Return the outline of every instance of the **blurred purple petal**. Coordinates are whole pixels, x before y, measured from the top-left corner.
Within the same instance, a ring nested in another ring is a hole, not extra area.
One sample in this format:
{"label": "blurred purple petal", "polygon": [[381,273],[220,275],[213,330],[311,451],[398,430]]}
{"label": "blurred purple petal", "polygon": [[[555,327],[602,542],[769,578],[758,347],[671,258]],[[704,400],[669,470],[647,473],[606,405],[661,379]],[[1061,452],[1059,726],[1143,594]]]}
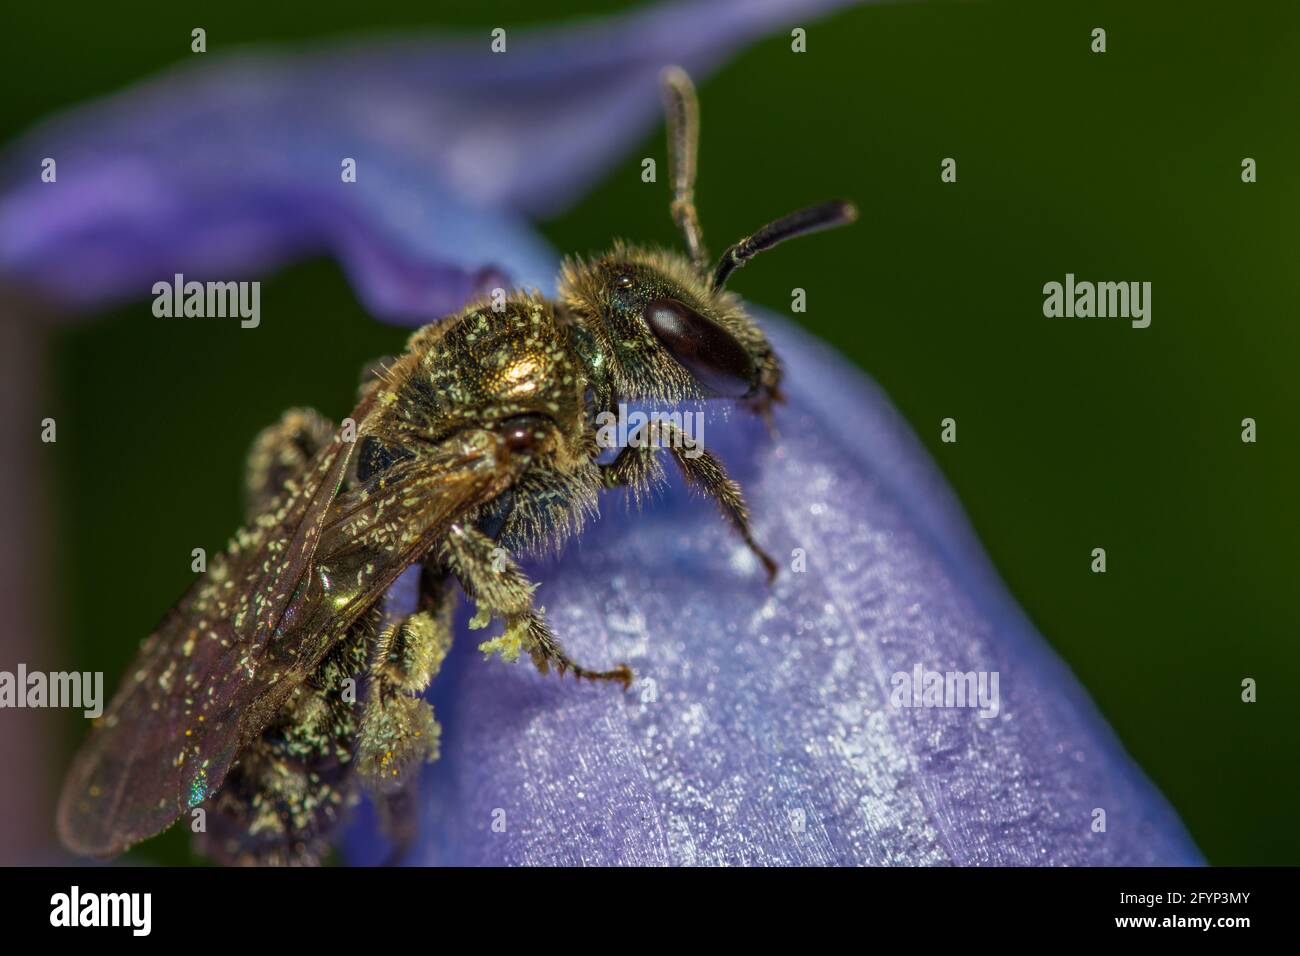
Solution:
{"label": "blurred purple petal", "polygon": [[[611,496],[599,521],[562,558],[533,567],[549,619],[575,658],[595,664],[630,662],[639,680],[630,693],[538,675],[529,667],[482,661],[464,624],[431,698],[444,728],[442,759],[426,773],[421,844],[410,861],[429,864],[1193,864],[1203,861],[1176,816],[1123,750],[1078,683],[1010,600],[936,468],[881,392],[806,335],[768,316],[765,321],[789,367],[790,402],[778,415],[780,437],[774,443],[749,415],[712,423],[704,441],[726,459],[750,497],[760,538],[785,566],[774,590],[708,502],[692,498],[677,480],[660,503],[636,517]],[[937,671],[998,671],[1001,712],[991,719],[959,709],[896,709],[890,705],[891,676],[918,666]],[[370,828],[354,837],[354,859],[374,862],[382,855]],[[788,557],[796,547],[807,551],[807,572],[791,572]],[[1106,813],[1106,832],[1091,832],[1097,808]]]}
{"label": "blurred purple petal", "polygon": [[[714,0],[661,5],[607,21],[534,31],[507,29],[507,53],[492,53],[488,31],[475,37],[357,42],[296,54],[210,54],[38,127],[8,151],[0,203],[0,275],[27,283],[61,303],[86,306],[147,296],[153,283],[181,272],[196,280],[248,278],[310,253],[327,252],[339,258],[366,306],[376,315],[426,320],[456,308],[473,293],[504,280],[546,289],[552,281],[546,252],[518,215],[556,211],[575,198],[659,117],[657,73],[671,61],[703,75],[729,53],[798,15],[800,24],[845,0]],[[57,160],[57,183],[40,182],[41,160]],[[340,180],[344,157],[357,161],[357,182]]]}

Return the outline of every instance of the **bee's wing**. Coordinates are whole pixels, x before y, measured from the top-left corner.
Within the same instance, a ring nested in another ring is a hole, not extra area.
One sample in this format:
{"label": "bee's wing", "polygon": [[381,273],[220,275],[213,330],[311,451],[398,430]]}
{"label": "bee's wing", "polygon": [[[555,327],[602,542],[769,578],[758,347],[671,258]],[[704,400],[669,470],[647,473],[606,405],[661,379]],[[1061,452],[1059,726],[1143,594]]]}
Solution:
{"label": "bee's wing", "polygon": [[61,839],[72,851],[108,857],[163,829],[218,788],[239,751],[266,728],[287,698],[363,611],[377,600],[404,569],[422,556],[456,517],[497,495],[514,479],[497,436],[476,430],[447,441],[393,467],[383,480],[339,494],[354,444],[337,438],[316,455],[304,476],[247,527],[146,640],[117,693],[73,763],[62,792],[57,817]]}

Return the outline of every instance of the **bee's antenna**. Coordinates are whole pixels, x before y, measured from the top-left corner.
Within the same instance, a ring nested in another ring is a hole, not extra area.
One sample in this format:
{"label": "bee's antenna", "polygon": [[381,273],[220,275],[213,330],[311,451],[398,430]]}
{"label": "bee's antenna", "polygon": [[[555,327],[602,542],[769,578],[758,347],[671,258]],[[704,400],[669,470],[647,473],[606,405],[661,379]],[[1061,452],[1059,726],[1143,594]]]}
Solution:
{"label": "bee's antenna", "polygon": [[696,175],[699,131],[699,108],[694,86],[684,70],[676,66],[670,66],[663,71],[662,78],[669,148],[670,176],[673,192],[671,215],[683,235],[689,256],[701,273],[705,273],[707,260],[693,194]]}
{"label": "bee's antenna", "polygon": [[742,266],[759,253],[793,237],[821,230],[851,223],[857,219],[857,208],[851,202],[836,200],[808,207],[783,217],[763,227],[753,234],[730,246],[723,254],[715,269],[712,281],[714,289],[721,290],[732,272]]}

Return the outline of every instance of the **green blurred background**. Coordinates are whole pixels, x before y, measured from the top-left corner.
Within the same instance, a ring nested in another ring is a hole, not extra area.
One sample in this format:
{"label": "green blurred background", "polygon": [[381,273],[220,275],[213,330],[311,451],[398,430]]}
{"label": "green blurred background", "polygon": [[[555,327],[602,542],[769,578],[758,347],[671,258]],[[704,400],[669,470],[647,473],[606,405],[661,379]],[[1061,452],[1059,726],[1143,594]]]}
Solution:
{"label": "green blurred background", "polygon": [[[1213,864],[1300,864],[1300,830],[1295,819],[1299,667],[1295,543],[1299,534],[1296,365],[1300,292],[1292,262],[1300,237],[1300,8],[1290,3],[1049,3],[869,5],[809,23],[808,53],[795,56],[783,34],[756,44],[701,84],[704,141],[698,194],[706,232],[716,247],[809,200],[845,194],[861,204],[863,221],[834,240],[792,244],[736,278],[738,292],[787,313],[793,286],[808,289],[809,311],[798,318],[879,380],[938,460],[1015,596],[1091,693],[1136,760],[1176,807]],[[251,436],[291,404],[311,404],[336,417],[349,407],[361,363],[400,348],[405,334],[367,319],[334,263],[314,260],[275,275],[262,289],[265,320],[254,335],[227,323],[178,323],[160,338],[144,301],[58,332],[48,393],[60,426],[53,490],[56,625],[79,669],[103,669],[113,683],[139,640],[189,583],[192,547],[220,548],[238,523],[242,458]],[[210,49],[392,29],[519,27],[617,7],[585,0],[552,15],[535,2],[316,4],[303,7],[234,0],[200,11],[158,1],[121,8],[87,3],[54,19],[43,5],[6,4],[0,18],[10,78],[0,91],[5,141],[49,112],[117,88],[187,56],[190,28],[205,26]],[[665,155],[658,129],[575,208],[540,228],[559,250],[593,251],[616,234],[673,243],[664,190],[640,183],[638,158]],[[1082,279],[1152,281],[1153,325],[1140,331],[1123,321],[1044,319],[1041,287],[1069,271]],[[147,859],[188,860],[183,832],[146,845]],[[61,740],[69,754],[86,725],[68,715]],[[1089,573],[1091,548],[1107,548],[1108,574]],[[940,419],[957,419],[959,443],[940,443]],[[940,183],[941,158],[957,158],[958,183]],[[1257,704],[1239,701],[1244,676],[1260,682]],[[1090,53],[1090,30],[1107,29],[1108,53]],[[1259,443],[1241,443],[1240,421],[1257,419]],[[1241,183],[1240,161],[1257,159],[1259,182]]]}

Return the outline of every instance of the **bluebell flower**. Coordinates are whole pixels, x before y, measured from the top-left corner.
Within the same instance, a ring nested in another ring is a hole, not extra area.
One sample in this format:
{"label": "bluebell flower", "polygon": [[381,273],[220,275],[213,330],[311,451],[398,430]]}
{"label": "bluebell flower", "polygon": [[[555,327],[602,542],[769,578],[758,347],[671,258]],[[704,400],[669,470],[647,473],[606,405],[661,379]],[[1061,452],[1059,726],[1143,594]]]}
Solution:
{"label": "bluebell flower", "polygon": [[[443,728],[442,755],[422,779],[420,837],[407,862],[427,864],[1182,864],[1202,862],[1177,816],[1127,755],[1082,688],[1007,593],[941,475],[881,390],[805,333],[759,312],[786,366],[789,401],[775,414],[776,438],[747,414],[709,417],[706,441],[748,491],[757,535],[782,566],[774,586],[712,508],[673,479],[655,505],[636,512],[614,493],[582,539],[561,556],[533,562],[539,603],[574,659],[598,665],[627,661],[638,677],[627,694],[481,658],[461,616],[458,642],[430,693]],[[558,259],[528,223],[574,200],[658,118],[658,71],[675,61],[699,77],[753,37],[838,5],[833,2],[713,2],[664,4],[604,23],[507,36],[509,55],[493,56],[485,38],[356,44],[293,55],[246,53],[181,69],[40,126],[12,148],[0,201],[0,274],[60,304],[90,308],[145,296],[158,279],[252,278],[321,250],[339,258],[362,301],[377,318],[414,325],[453,310],[481,288],[509,281],[550,291]],[[352,862],[378,863],[389,851],[364,812],[345,847]],[[952,686],[971,674],[972,706],[926,706],[933,674]],[[36,179],[42,158],[57,159],[57,187]],[[357,167],[356,183],[340,181],[347,159]]]}

